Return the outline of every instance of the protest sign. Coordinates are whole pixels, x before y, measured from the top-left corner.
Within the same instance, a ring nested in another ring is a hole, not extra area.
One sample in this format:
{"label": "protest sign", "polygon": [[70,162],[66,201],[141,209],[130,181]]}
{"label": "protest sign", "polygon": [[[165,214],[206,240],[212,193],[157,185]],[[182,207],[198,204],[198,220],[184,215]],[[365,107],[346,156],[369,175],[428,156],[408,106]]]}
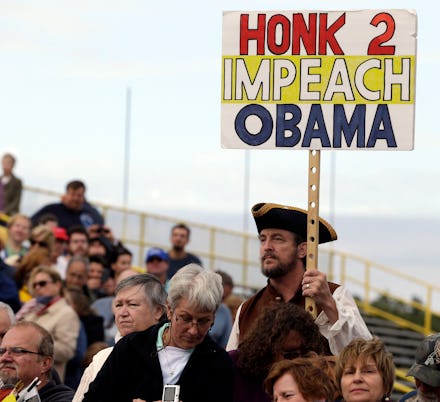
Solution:
{"label": "protest sign", "polygon": [[415,90],[416,64],[417,17],[413,10],[361,10],[352,11],[224,11],[223,17],[221,142],[224,148],[257,149],[336,150],[412,150],[414,146]]}

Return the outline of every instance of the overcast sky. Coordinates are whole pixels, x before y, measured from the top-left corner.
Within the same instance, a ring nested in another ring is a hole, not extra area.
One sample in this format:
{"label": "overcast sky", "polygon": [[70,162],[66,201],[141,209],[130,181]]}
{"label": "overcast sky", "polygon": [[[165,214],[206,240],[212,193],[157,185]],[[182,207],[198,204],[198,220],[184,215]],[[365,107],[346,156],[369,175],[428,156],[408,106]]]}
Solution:
{"label": "overcast sky", "polygon": [[[436,33],[438,4],[426,1],[316,1],[298,2],[275,0],[213,0],[208,3],[196,0],[159,2],[124,0],[87,1],[43,0],[38,1],[0,0],[0,128],[1,136],[0,151],[13,151],[18,157],[16,172],[28,185],[60,191],[71,178],[82,178],[88,185],[88,199],[119,205],[127,198],[129,207],[239,230],[243,228],[243,210],[257,202],[270,201],[307,208],[307,183],[308,151],[249,151],[249,199],[245,208],[244,191],[245,151],[220,149],[221,32],[223,10],[343,10],[373,8],[412,8],[418,13],[418,39],[415,150],[410,152],[358,151],[321,152],[320,214],[334,222],[340,238],[335,247],[413,272],[425,269],[438,277],[440,230],[439,149],[438,107],[440,47]],[[126,99],[127,88],[131,89],[131,112],[129,146],[125,149]],[[124,175],[129,177],[128,192],[124,193]],[[124,164],[126,149],[129,157],[128,171]],[[249,219],[249,231],[255,231]]]}

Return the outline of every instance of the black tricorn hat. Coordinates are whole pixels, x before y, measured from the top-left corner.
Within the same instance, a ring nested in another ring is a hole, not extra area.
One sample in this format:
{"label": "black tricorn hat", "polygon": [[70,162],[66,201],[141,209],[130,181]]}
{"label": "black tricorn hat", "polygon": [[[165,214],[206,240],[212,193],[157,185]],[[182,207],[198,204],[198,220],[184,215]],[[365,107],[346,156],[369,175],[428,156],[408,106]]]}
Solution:
{"label": "black tricorn hat", "polygon": [[[258,203],[253,206],[251,210],[259,233],[264,229],[274,228],[287,230],[301,236],[305,241],[307,238],[307,211],[296,207],[287,206],[271,203]],[[321,218],[319,218],[319,244],[337,240],[337,235],[334,229],[328,222]]]}

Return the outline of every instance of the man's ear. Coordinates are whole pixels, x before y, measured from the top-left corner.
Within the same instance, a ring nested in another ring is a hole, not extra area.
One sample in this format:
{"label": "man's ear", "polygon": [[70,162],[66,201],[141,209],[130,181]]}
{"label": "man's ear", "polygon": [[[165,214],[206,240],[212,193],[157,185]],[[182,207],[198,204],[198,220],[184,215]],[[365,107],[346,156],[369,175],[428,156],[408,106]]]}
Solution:
{"label": "man's ear", "polygon": [[47,374],[52,368],[53,364],[53,358],[49,356],[42,356],[41,367],[41,371],[43,374]]}
{"label": "man's ear", "polygon": [[307,242],[303,242],[299,244],[298,243],[297,250],[297,256],[298,258],[302,258],[306,257],[307,253]]}

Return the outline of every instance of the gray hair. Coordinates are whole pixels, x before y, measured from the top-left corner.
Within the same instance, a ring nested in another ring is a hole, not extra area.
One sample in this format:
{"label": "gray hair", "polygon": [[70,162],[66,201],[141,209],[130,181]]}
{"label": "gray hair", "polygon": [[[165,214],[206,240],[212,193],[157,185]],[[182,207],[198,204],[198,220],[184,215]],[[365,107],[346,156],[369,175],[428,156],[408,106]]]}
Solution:
{"label": "gray hair", "polygon": [[87,273],[89,270],[89,259],[86,257],[75,255],[70,258],[67,265],[66,270],[67,271],[72,264],[73,263],[79,261],[83,263],[85,265]]}
{"label": "gray hair", "polygon": [[9,305],[5,303],[0,301],[0,310],[4,310],[7,314],[9,318],[10,322],[10,325],[14,325],[16,320],[15,317],[15,315],[12,309]]}
{"label": "gray hair", "polygon": [[38,343],[37,350],[38,348],[38,353],[44,356],[54,357],[54,343],[52,335],[42,326],[32,321],[19,321],[10,328],[28,328],[30,327],[35,329],[40,335],[40,339]]}
{"label": "gray hair", "polygon": [[167,295],[165,290],[163,286],[159,280],[151,274],[145,273],[131,276],[124,279],[119,282],[115,289],[115,295],[117,295],[121,290],[141,285],[143,289],[145,297],[151,308],[158,306],[161,308],[163,314],[167,313],[166,312],[166,303]]}
{"label": "gray hair", "polygon": [[171,309],[174,310],[182,298],[186,298],[189,304],[199,310],[205,312],[215,312],[221,303],[223,295],[223,289],[221,276],[196,264],[189,264],[178,270],[176,274],[171,278],[167,300]]}

